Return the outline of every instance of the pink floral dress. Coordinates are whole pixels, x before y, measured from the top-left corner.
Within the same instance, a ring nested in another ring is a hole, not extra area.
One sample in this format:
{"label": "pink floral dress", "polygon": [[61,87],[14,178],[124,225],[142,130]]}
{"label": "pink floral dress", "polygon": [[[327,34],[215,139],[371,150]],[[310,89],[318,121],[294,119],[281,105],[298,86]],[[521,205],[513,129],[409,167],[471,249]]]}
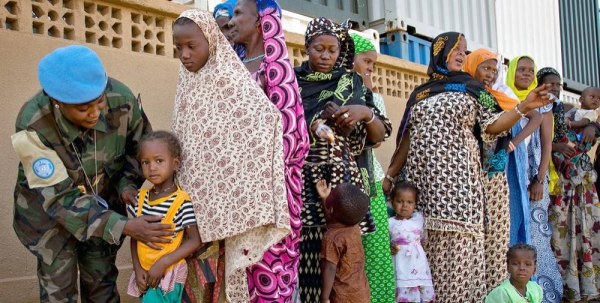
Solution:
{"label": "pink floral dress", "polygon": [[421,244],[425,237],[424,223],[425,221],[421,212],[416,212],[408,219],[402,220],[395,217],[389,218],[390,241],[392,245],[396,245],[399,249],[398,253],[393,256],[393,261],[396,285],[396,302],[428,302],[433,301],[435,297],[430,269],[425,252]]}

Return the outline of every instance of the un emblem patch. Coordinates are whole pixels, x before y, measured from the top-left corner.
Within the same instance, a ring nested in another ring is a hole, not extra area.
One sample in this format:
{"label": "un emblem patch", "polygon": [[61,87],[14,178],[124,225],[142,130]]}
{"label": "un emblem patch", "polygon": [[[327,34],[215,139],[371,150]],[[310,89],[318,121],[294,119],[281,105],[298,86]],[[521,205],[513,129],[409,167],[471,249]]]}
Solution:
{"label": "un emblem patch", "polygon": [[34,172],[38,177],[42,179],[46,179],[50,177],[54,174],[54,164],[49,159],[45,158],[38,158],[40,159],[37,159],[33,162],[32,167]]}

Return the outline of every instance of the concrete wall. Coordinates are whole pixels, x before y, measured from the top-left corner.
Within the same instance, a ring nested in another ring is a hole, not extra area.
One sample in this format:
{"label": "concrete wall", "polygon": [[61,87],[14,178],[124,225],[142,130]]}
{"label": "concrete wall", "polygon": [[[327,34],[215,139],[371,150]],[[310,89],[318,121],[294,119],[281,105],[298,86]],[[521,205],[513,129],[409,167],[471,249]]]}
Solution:
{"label": "concrete wall", "polygon": [[[0,292],[2,296],[1,302],[39,302],[36,272],[36,258],[24,248],[15,236],[12,226],[13,192],[18,162],[9,138],[14,132],[14,124],[19,110],[23,103],[40,89],[37,77],[37,64],[41,58],[56,48],[73,43],[84,43],[96,51],[101,58],[109,75],[127,84],[135,94],[141,93],[144,108],[155,129],[169,129],[178,73],[179,61],[173,58],[170,23],[177,14],[185,8],[168,2],[131,0],[106,0],[106,5],[113,5],[120,10],[117,15],[120,19],[111,21],[106,15],[93,15],[91,8],[78,1],[71,1],[67,7],[53,6],[45,2],[32,2],[25,0],[11,1],[12,5],[19,8],[0,12],[0,101],[3,105],[0,115],[0,154],[5,155],[5,160],[0,162],[0,192],[4,194],[0,201],[4,211],[0,213],[0,244]],[[399,123],[406,99],[415,86],[425,81],[426,67],[391,57],[380,56],[373,80],[375,87],[374,91],[384,95],[388,114],[396,128]],[[119,253],[118,264],[121,271],[119,285],[124,302],[138,302],[126,294],[127,282],[131,272],[129,247],[127,241]],[[303,37],[297,34],[286,33],[291,62],[297,66],[302,61]],[[75,14],[74,20],[61,25],[60,20],[50,21],[45,15],[30,21],[32,5],[34,9],[59,12],[63,14]],[[163,18],[162,27],[154,28],[136,23],[134,17],[141,9],[153,5],[146,13],[157,19]],[[110,24],[122,23],[123,31],[103,31],[87,22],[84,29],[77,27],[83,24],[84,15],[88,18],[98,18]],[[395,129],[392,137],[375,151],[385,169],[394,150]],[[152,39],[131,36],[130,28],[153,31]],[[31,33],[31,22],[48,22],[37,28],[43,31],[39,34]],[[53,27],[64,31],[50,37],[45,33]],[[123,43],[100,46],[107,41],[120,41]],[[152,45],[149,49],[135,49],[140,45]],[[87,33],[97,33],[93,40]],[[9,31],[9,22],[13,27]],[[160,34],[165,38],[160,41]]]}

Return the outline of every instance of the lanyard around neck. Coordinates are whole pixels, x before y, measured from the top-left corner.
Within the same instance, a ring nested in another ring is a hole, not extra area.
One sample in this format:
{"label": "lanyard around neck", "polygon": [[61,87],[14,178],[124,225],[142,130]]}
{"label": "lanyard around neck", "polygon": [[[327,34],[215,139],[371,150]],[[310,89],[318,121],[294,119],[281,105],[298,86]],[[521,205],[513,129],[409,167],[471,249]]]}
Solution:
{"label": "lanyard around neck", "polygon": [[99,182],[98,177],[97,156],[97,147],[96,134],[96,130],[94,130],[94,153],[95,175],[95,179],[94,186],[92,186],[92,184],[86,172],[80,155],[76,147],[72,141],[71,145],[80,164],[82,170],[83,170],[86,182],[89,187],[92,191],[94,195],[96,195],[98,191],[98,184]]}

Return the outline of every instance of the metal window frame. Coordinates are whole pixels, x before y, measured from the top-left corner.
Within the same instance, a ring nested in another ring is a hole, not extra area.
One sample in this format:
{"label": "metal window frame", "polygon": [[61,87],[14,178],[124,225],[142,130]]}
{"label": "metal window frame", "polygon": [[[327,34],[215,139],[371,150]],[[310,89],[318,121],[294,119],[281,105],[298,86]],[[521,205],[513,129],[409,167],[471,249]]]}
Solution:
{"label": "metal window frame", "polygon": [[599,4],[597,0],[581,0],[579,1],[559,1],[560,21],[560,33],[562,45],[563,81],[567,89],[579,92],[589,86],[596,86],[600,85],[600,49],[598,20]]}

